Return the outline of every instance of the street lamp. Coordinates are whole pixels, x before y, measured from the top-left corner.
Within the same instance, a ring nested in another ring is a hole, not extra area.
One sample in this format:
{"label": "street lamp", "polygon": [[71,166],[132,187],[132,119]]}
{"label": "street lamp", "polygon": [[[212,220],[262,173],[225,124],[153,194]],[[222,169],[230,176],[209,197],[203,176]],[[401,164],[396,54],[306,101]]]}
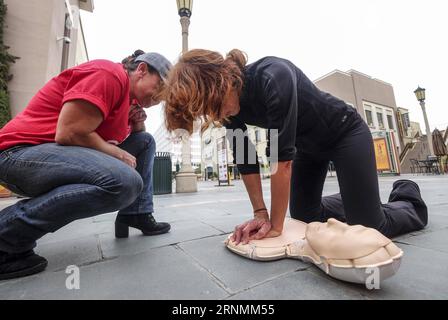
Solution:
{"label": "street lamp", "polygon": [[420,105],[422,109],[425,123],[427,140],[428,141],[430,156],[434,156],[433,146],[432,141],[432,136],[427,116],[425,105],[426,94],[425,93],[425,89],[419,86],[414,92],[418,101],[420,102]]}
{"label": "street lamp", "polygon": [[[176,192],[178,193],[197,192],[197,177],[191,165],[191,149],[190,136],[187,134],[183,134],[182,139],[182,157],[181,167],[176,176]],[[182,53],[188,52],[188,30],[190,23],[190,18],[192,14],[192,10],[193,0],[177,0],[177,7],[182,29]]]}
{"label": "street lamp", "polygon": [[180,21],[182,28],[182,53],[184,53],[188,51],[188,30],[192,13],[193,0],[177,0],[177,3],[178,13],[180,17]]}
{"label": "street lamp", "polygon": [[192,13],[192,9],[193,1],[187,0],[177,0],[177,4],[179,16],[184,17],[182,16],[186,16],[189,18],[191,17]]}

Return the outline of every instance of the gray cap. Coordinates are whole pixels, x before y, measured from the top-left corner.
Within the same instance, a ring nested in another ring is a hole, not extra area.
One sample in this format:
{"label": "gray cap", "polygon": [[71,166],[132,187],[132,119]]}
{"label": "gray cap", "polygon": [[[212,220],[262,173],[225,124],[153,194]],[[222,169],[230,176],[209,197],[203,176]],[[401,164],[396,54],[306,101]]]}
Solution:
{"label": "gray cap", "polygon": [[158,53],[153,52],[149,52],[138,56],[135,60],[137,62],[139,61],[144,62],[148,64],[156,70],[157,70],[159,74],[163,80],[166,80],[169,71],[172,67],[172,65],[168,59],[167,59],[162,55]]}

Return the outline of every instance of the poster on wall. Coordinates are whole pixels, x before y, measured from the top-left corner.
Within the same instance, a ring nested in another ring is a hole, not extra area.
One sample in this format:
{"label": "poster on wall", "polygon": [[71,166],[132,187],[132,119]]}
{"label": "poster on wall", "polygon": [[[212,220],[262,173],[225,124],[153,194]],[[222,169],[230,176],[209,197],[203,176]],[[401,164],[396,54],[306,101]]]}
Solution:
{"label": "poster on wall", "polygon": [[391,171],[391,164],[390,164],[388,148],[386,138],[376,138],[378,139],[374,139],[375,157],[376,157],[377,171]]}
{"label": "poster on wall", "polygon": [[218,180],[220,186],[222,182],[223,183],[226,184],[230,184],[228,173],[228,163],[227,154],[226,137],[224,136],[218,139],[217,140],[217,151],[218,163],[217,161],[218,167]]}
{"label": "poster on wall", "polygon": [[396,138],[393,131],[380,131],[376,132],[372,132],[377,168],[378,173],[400,174],[400,166]]}

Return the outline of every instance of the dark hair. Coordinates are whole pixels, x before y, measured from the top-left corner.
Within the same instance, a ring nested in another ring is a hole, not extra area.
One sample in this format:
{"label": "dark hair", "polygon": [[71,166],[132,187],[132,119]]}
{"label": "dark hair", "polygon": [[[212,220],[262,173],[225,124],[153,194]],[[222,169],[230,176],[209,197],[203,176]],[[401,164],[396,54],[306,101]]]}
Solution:
{"label": "dark hair", "polygon": [[[131,55],[123,59],[121,62],[124,68],[129,72],[135,71],[140,63],[144,61],[137,61],[136,63],[135,59],[139,56],[145,53],[143,50],[138,49]],[[148,72],[152,74],[158,74],[157,70],[148,64],[144,62],[148,68]]]}

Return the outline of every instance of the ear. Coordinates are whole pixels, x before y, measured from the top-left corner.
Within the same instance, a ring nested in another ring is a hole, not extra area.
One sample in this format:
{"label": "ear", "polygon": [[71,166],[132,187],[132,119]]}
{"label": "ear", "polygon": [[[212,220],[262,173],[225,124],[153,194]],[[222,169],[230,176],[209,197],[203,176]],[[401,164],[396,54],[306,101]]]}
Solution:
{"label": "ear", "polygon": [[145,62],[141,62],[138,66],[136,70],[138,74],[145,75],[147,72],[148,74],[148,67],[146,63]]}

